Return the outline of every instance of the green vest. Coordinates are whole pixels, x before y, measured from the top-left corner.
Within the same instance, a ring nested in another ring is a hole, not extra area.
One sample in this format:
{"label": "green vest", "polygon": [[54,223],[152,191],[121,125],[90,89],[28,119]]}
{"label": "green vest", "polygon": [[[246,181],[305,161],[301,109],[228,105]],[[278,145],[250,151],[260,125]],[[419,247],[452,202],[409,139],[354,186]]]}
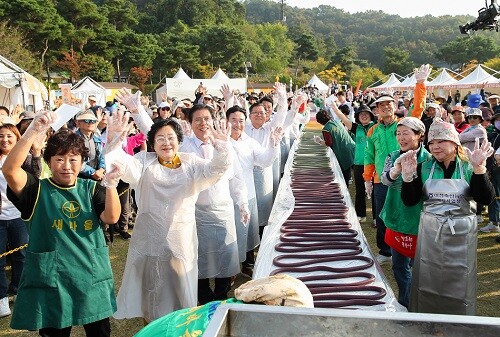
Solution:
{"label": "green vest", "polygon": [[10,327],[16,329],[37,330],[44,327],[62,328],[70,326],[88,324],[111,316],[116,309],[113,278],[108,250],[98,216],[93,208],[92,199],[96,185],[95,181],[78,178],[75,186],[67,188],[58,187],[48,179],[40,180],[37,200],[30,218],[25,220],[29,234],[29,243],[26,252],[26,258]]}
{"label": "green vest", "polygon": [[[397,232],[405,234],[417,235],[418,232],[420,213],[422,209],[422,199],[414,206],[408,206],[404,205],[401,196],[402,178],[401,175],[389,186],[383,209],[380,214],[380,218],[384,221],[385,226]],[[422,163],[428,160],[432,156],[422,145],[417,155],[417,162]],[[400,150],[391,152],[390,156],[393,164],[400,155]]]}
{"label": "green vest", "polygon": [[346,170],[352,166],[354,162],[354,155],[355,145],[354,141],[349,134],[344,125],[337,121],[329,121],[324,125],[323,130],[327,131],[331,134],[333,139],[333,143],[331,147],[337,159],[342,170]]}
{"label": "green vest", "polygon": [[360,123],[357,124],[355,135],[355,142],[356,146],[355,147],[354,164],[357,165],[364,165],[364,153],[366,146],[367,136],[367,132],[369,128],[373,125],[374,125],[374,122],[370,122],[367,126],[364,126]]}
{"label": "green vest", "polygon": [[386,125],[380,122],[373,126],[373,132],[370,137],[367,137],[367,145],[365,153],[364,162],[365,165],[374,164],[375,166],[376,175],[380,178],[383,171],[386,157],[392,152],[399,149],[399,145],[396,139],[396,132],[398,121],[396,118],[392,123]]}
{"label": "green vest", "polygon": [[[462,163],[464,177],[469,185],[473,173],[471,164],[460,159],[457,156],[455,160],[456,161],[456,165],[454,173],[452,175],[451,179],[460,179],[459,161]],[[432,166],[435,161],[432,159],[427,161],[422,164],[422,172],[421,170],[422,178],[422,182],[425,183],[429,177]],[[444,173],[440,165],[436,164],[434,170],[432,179],[444,179]]]}

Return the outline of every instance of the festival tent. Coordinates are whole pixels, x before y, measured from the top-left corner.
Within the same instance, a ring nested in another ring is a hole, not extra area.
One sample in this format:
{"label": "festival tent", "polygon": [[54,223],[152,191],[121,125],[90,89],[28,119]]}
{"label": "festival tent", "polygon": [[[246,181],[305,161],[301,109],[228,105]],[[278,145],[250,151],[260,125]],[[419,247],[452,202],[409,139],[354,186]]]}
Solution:
{"label": "festival tent", "polygon": [[88,101],[88,97],[92,95],[96,97],[97,101],[97,105],[105,106],[106,100],[106,89],[94,80],[88,76],[86,76],[74,85],[73,85],[71,89],[71,93],[77,98],[81,100],[80,107],[83,109],[87,108]]}
{"label": "festival tent", "polygon": [[214,75],[213,75],[211,79],[219,80],[222,79],[230,79],[220,67]]}
{"label": "festival tent", "polygon": [[395,73],[391,73],[388,78],[387,81],[382,84],[378,86],[369,88],[370,89],[378,91],[383,91],[389,89],[393,89],[400,86],[402,84],[401,83],[397,78]]}
{"label": "festival tent", "polygon": [[326,92],[328,89],[328,85],[327,85],[318,78],[316,74],[314,74],[312,78],[309,80],[308,85],[312,86],[316,86],[320,92]]}
{"label": "festival tent", "polygon": [[173,78],[178,79],[190,79],[190,78],[185,72],[182,68],[183,67],[179,67],[178,71],[176,73],[173,77]]}
{"label": "festival tent", "polygon": [[427,84],[428,89],[429,88],[441,88],[444,86],[451,85],[457,83],[458,81],[454,78],[447,72],[445,68],[443,68],[439,74],[431,81]]}
{"label": "festival tent", "polygon": [[44,101],[48,100],[48,92],[43,83],[16,65],[6,58],[0,55],[0,105],[6,106],[9,110],[13,110],[18,103],[26,109],[31,106],[34,111],[41,109],[45,106]]}
{"label": "festival tent", "polygon": [[457,89],[464,88],[491,87],[496,87],[496,88],[500,87],[500,79],[499,79],[485,71],[481,65],[478,65],[475,70],[465,77],[453,84],[447,85],[443,87],[448,88],[453,88]]}

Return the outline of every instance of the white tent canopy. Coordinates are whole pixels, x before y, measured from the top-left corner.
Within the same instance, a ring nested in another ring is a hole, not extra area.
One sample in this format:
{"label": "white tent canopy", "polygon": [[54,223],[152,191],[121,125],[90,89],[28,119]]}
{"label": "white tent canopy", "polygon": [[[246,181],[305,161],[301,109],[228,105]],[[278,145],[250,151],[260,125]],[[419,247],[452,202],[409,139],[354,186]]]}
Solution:
{"label": "white tent canopy", "polygon": [[88,76],[86,76],[74,85],[71,87],[71,92],[76,98],[81,99],[80,107],[84,110],[87,106],[88,102],[88,97],[91,95],[95,96],[97,100],[97,105],[105,106],[106,100],[106,89],[99,84],[94,80]]}
{"label": "white tent canopy", "polygon": [[439,75],[435,77],[432,81],[427,84],[427,87],[432,88],[440,88],[444,86],[451,85],[457,83],[458,81],[454,78],[447,72],[445,68],[443,68],[439,74]]}
{"label": "white tent canopy", "polygon": [[308,85],[312,86],[316,86],[320,92],[326,92],[328,89],[328,85],[327,85],[322,81],[318,78],[316,74],[314,74],[312,78],[309,80]]}
{"label": "white tent canopy", "polygon": [[222,95],[220,91],[222,85],[226,84],[233,90],[238,90],[243,93],[247,91],[247,82],[246,78],[224,79],[182,79],[166,78],[166,85],[160,88],[156,91],[157,103],[161,102],[161,93],[164,92],[169,96],[181,99],[187,98],[194,99],[195,95],[195,91],[200,83],[201,81],[206,88],[208,94],[221,97]]}
{"label": "white tent canopy", "polygon": [[25,110],[30,106],[36,111],[44,107],[44,101],[48,99],[48,92],[43,83],[4,57],[0,55],[0,105],[6,106],[9,110],[13,110],[19,103]]}
{"label": "white tent canopy", "polygon": [[185,72],[182,68],[183,67],[179,67],[178,71],[176,73],[173,77],[173,78],[178,79],[190,79],[190,78]]}
{"label": "white tent canopy", "polygon": [[485,87],[500,87],[500,79],[499,79],[485,71],[481,65],[478,65],[475,70],[468,75],[462,79],[453,84],[444,86],[447,88],[475,88],[480,86]]}
{"label": "white tent canopy", "polygon": [[388,89],[393,89],[398,87],[401,86],[401,81],[398,80],[395,73],[391,73],[388,78],[387,81],[380,85],[375,87],[370,88],[370,89],[378,91],[382,91]]}
{"label": "white tent canopy", "polygon": [[216,73],[212,76],[212,79],[219,80],[224,79],[229,79],[229,78],[221,68],[219,68]]}

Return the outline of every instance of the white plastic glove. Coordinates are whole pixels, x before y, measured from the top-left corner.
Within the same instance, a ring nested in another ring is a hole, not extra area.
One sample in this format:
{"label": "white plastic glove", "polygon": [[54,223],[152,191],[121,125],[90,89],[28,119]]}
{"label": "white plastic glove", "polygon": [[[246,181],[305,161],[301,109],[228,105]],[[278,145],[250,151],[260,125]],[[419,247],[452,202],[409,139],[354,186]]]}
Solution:
{"label": "white plastic glove", "polygon": [[306,94],[302,93],[292,99],[291,111],[295,112],[296,114],[299,110],[300,106],[306,102],[307,102],[308,98],[308,97]]}
{"label": "white plastic glove", "polygon": [[476,174],[482,174],[486,173],[486,159],[494,153],[494,149],[492,148],[491,143],[487,141],[483,141],[480,147],[479,142],[479,138],[476,138],[475,141],[474,150],[472,151],[469,149],[464,147],[468,158],[473,168],[473,172]]}
{"label": "white plastic glove", "polygon": [[211,129],[211,134],[209,137],[211,141],[215,148],[219,151],[223,151],[227,150],[227,146],[231,133],[231,124],[227,123],[225,119],[221,120],[216,119],[213,124],[215,125],[210,125]]}
{"label": "white plastic glove", "polygon": [[365,191],[368,199],[371,199],[371,197],[373,190],[373,183],[370,181],[365,181],[364,183],[365,187]]}
{"label": "white plastic glove", "polygon": [[285,102],[287,101],[287,97],[286,86],[285,84],[279,82],[275,82],[274,87],[274,89],[278,99],[278,102]]}
{"label": "white plastic glove", "polygon": [[283,136],[283,129],[280,127],[276,127],[272,129],[270,136],[270,142],[273,147],[278,147]]}
{"label": "white plastic glove", "polygon": [[123,143],[127,136],[130,127],[129,122],[130,113],[123,108],[121,105],[113,115],[109,116],[108,125],[106,130],[107,138],[106,145],[103,152],[105,154],[109,153],[117,148],[121,148]]}
{"label": "white plastic glove", "polygon": [[396,180],[400,175],[402,171],[401,163],[402,157],[403,156],[400,156],[394,161],[393,166],[390,170],[389,173],[390,177],[392,180]]}
{"label": "white plastic glove", "polygon": [[133,114],[138,113],[139,109],[139,107],[142,107],[141,100],[141,96],[142,92],[138,91],[134,94],[132,94],[130,90],[126,88],[123,88],[118,91],[116,95],[116,99],[122,104]]}
{"label": "white plastic glove", "polygon": [[185,120],[181,120],[180,125],[181,123],[182,131],[184,136],[188,137],[192,135],[192,129],[189,123]]}
{"label": "white plastic glove", "polygon": [[315,143],[320,144],[320,145],[324,143],[323,139],[320,136],[314,135],[313,140]]}
{"label": "white plastic glove", "polygon": [[33,136],[41,134],[45,134],[50,127],[51,124],[57,119],[57,115],[55,112],[47,110],[39,110],[36,114],[33,120],[29,125],[25,132],[28,136],[33,135]]}
{"label": "white plastic glove", "polygon": [[401,156],[402,178],[404,182],[412,182],[417,176],[417,150],[410,150]]}
{"label": "white plastic glove", "polygon": [[415,68],[414,71],[415,78],[417,81],[417,83],[422,83],[426,81],[432,70],[432,66],[431,66],[428,64],[423,64],[425,65],[421,65],[419,69]]}
{"label": "white plastic glove", "polygon": [[113,162],[111,165],[111,170],[107,172],[106,173],[101,183],[105,188],[116,188],[119,182],[119,181],[124,174],[125,170],[123,165],[117,162]]}
{"label": "white plastic glove", "polygon": [[241,221],[245,226],[249,224],[250,218],[250,213],[249,208],[247,203],[244,203],[239,206],[240,218]]}

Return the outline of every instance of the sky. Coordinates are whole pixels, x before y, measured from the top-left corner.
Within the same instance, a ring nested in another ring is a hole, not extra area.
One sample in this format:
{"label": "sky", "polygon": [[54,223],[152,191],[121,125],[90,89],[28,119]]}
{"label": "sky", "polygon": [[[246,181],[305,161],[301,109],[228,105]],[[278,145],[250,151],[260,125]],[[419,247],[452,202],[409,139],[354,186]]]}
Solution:
{"label": "sky", "polygon": [[[312,8],[321,5],[327,5],[336,7],[350,13],[363,12],[369,10],[379,10],[391,14],[397,14],[404,17],[424,16],[430,14],[434,16],[449,15],[470,15],[477,17],[479,9],[485,7],[485,0],[389,0],[285,0],[287,5],[305,8]],[[491,0],[487,0],[488,6],[491,4]],[[273,0],[277,2],[281,2],[281,0]]]}

